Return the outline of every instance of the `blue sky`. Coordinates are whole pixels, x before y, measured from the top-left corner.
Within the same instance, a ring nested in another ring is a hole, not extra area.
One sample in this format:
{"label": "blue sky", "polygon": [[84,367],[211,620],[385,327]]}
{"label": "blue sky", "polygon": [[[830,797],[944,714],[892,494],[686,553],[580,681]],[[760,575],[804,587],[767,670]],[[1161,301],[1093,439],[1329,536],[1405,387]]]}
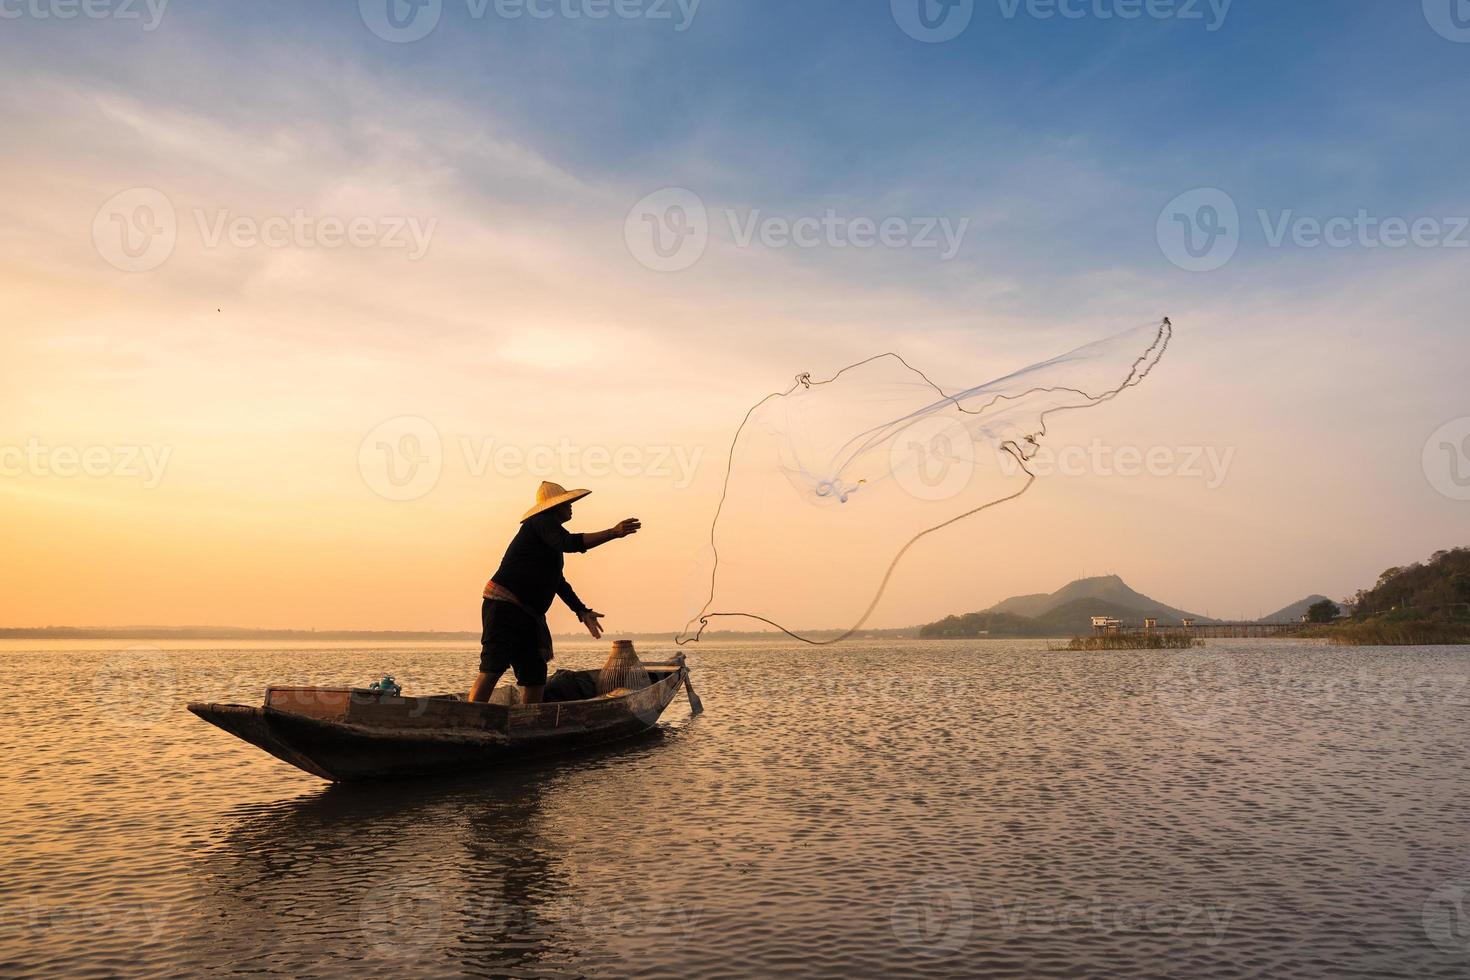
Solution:
{"label": "blue sky", "polygon": [[[685,32],[665,20],[470,17],[467,0],[447,0],[437,29],[418,43],[390,45],[366,30],[355,4],[172,3],[152,34],[131,23],[21,19],[5,23],[0,44],[12,82],[37,72],[135,92],[154,104],[201,108],[220,120],[282,110],[282,126],[300,106],[273,105],[258,85],[297,64],[307,85],[336,66],[365,74],[406,97],[457,105],[579,177],[655,187],[698,181],[700,193],[736,206],[796,209],[827,203],[864,211],[889,204],[936,214],[1004,210],[992,236],[1003,248],[976,242],[966,258],[998,274],[1041,275],[1061,257],[1078,273],[1124,261],[1146,271],[1158,261],[1151,219],[1174,194],[1199,186],[1225,187],[1247,210],[1293,208],[1300,212],[1418,214],[1463,204],[1469,49],[1436,35],[1417,4],[1235,2],[1215,32],[1206,26],[1216,15],[1202,2],[1202,20],[1043,19],[1004,16],[1002,0],[977,3],[971,27],[951,42],[924,45],[903,34],[886,3],[702,1]],[[298,92],[297,99],[330,117],[333,93]],[[1087,10],[1112,8],[1117,0],[1089,0]]]}

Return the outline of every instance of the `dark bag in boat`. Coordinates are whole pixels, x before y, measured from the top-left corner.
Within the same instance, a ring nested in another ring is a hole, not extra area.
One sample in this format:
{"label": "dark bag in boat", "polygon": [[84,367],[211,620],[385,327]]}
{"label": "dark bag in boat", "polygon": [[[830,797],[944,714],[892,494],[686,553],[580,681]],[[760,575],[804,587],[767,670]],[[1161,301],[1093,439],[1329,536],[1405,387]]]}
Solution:
{"label": "dark bag in boat", "polygon": [[562,669],[557,671],[547,683],[543,697],[545,702],[569,702],[595,699],[598,695],[596,680],[585,672]]}

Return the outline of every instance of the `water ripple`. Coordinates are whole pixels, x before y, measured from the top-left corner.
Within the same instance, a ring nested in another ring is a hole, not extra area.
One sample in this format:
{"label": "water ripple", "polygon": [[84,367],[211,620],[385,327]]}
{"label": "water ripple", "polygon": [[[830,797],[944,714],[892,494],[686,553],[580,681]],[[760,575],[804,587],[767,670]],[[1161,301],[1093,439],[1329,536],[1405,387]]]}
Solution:
{"label": "water ripple", "polygon": [[[768,644],[707,644],[692,655],[707,714],[691,720],[681,699],[649,738],[547,767],[441,781],[330,788],[184,714],[185,699],[258,701],[266,683],[361,683],[389,669],[413,691],[460,688],[473,655],[445,649],[0,652],[0,667],[12,685],[0,826],[6,872],[0,880],[0,975],[580,976],[1245,977],[1464,977],[1470,970],[1470,649],[1351,650],[1244,640],[1181,653],[1052,653],[1039,643],[863,643],[833,653]],[[580,645],[561,654],[572,667],[599,663],[603,651]]]}

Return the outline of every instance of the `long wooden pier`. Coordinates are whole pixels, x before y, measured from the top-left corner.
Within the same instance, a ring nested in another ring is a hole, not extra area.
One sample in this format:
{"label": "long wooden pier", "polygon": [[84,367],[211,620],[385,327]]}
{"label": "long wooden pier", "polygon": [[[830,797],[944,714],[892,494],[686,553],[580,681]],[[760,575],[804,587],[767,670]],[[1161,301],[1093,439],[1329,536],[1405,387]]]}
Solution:
{"label": "long wooden pier", "polygon": [[1313,624],[1297,623],[1230,623],[1147,625],[1122,624],[1115,626],[1097,628],[1093,631],[1098,634],[1181,634],[1199,638],[1272,638],[1298,636]]}

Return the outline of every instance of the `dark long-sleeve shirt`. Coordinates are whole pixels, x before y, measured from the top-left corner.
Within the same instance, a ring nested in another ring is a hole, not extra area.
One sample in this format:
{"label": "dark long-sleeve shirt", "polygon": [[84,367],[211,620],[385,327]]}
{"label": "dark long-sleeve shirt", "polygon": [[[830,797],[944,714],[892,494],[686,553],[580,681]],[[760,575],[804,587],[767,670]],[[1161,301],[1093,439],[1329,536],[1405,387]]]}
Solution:
{"label": "dark long-sleeve shirt", "polygon": [[571,610],[580,617],[588,609],[564,578],[564,553],[584,553],[587,549],[583,534],[569,532],[548,513],[539,515],[523,523],[510,544],[492,581],[513,594],[528,608],[544,615],[549,609],[554,597],[559,596]]}

